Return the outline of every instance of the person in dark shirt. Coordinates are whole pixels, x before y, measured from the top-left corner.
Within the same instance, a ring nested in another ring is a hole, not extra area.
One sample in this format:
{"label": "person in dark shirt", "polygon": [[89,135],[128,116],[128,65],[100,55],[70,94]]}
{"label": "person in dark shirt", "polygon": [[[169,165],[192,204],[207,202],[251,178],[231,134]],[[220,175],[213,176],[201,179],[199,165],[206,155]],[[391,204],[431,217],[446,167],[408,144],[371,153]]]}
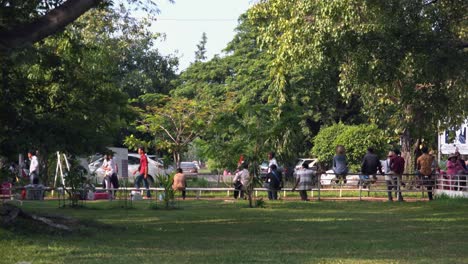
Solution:
{"label": "person in dark shirt", "polygon": [[277,170],[277,166],[273,164],[270,167],[270,171],[267,175],[266,177],[266,181],[268,184],[268,196],[269,200],[277,200],[278,198],[278,190],[281,190],[282,182],[282,174],[281,172]]}
{"label": "person in dark shirt", "polygon": [[367,175],[371,176],[372,174],[373,181],[374,183],[377,179],[376,174],[378,170],[380,172],[379,173],[383,175],[381,162],[380,161],[378,155],[374,154],[374,149],[370,146],[367,150],[367,152],[363,158],[361,166],[361,172],[363,175]]}
{"label": "person in dark shirt", "polygon": [[[395,149],[394,151],[395,155],[390,159],[390,163],[391,173],[393,173],[392,177],[393,181],[393,185],[397,190],[398,201],[403,201],[403,197],[401,191],[402,179],[402,175],[404,172],[405,165],[405,161],[403,157],[401,157],[401,153],[399,149]],[[391,192],[389,192],[389,199],[392,200],[391,197]]]}

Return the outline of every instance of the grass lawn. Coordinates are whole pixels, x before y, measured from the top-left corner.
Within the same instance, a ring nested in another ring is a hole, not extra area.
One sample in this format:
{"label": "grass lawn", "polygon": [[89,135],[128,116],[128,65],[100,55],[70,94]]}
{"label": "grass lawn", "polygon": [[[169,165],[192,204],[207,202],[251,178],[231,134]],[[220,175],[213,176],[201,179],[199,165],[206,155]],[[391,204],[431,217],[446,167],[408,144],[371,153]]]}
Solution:
{"label": "grass lawn", "polygon": [[16,228],[0,229],[0,263],[16,263],[22,261],[37,263],[212,263],[468,263],[468,199],[442,199],[432,202],[385,203],[381,202],[336,202],[328,201],[303,203],[298,201],[266,202],[266,208],[248,209],[246,201],[178,201],[179,210],[150,209],[148,201],[134,202],[134,209],[123,209],[121,201],[89,202],[81,209],[57,208],[57,202],[28,202],[23,205],[23,209],[45,213],[66,215],[78,218],[89,225],[71,234],[53,232],[41,226],[28,226],[20,222]]}

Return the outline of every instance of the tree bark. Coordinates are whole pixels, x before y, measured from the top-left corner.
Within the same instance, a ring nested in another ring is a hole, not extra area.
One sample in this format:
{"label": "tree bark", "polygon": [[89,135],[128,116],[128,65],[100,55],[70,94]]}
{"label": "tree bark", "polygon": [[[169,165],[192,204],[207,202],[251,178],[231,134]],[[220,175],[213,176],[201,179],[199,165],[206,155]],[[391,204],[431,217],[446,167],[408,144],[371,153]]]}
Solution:
{"label": "tree bark", "polygon": [[403,133],[400,137],[401,145],[401,156],[404,158],[405,162],[405,173],[412,173],[412,157],[411,138],[410,134],[409,129],[406,128]]}
{"label": "tree bark", "polygon": [[66,26],[74,21],[88,10],[98,5],[98,4],[104,0],[69,0],[60,6],[52,10],[45,15],[32,22],[20,25],[12,29],[4,31],[0,31],[0,51],[4,51],[34,43],[47,37],[61,30]]}

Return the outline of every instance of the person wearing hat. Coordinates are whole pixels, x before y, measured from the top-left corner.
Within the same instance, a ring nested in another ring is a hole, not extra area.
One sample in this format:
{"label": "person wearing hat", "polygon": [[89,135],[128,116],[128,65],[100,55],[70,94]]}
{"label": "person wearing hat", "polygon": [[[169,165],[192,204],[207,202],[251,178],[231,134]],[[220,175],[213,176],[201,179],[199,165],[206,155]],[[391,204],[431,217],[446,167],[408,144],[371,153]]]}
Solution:
{"label": "person wearing hat", "polygon": [[455,175],[464,173],[464,169],[460,162],[458,162],[458,158],[457,154],[453,153],[455,154],[450,154],[446,164],[447,166],[447,175]]}
{"label": "person wearing hat", "polygon": [[466,172],[464,168],[459,160],[459,156],[460,154],[456,152],[457,153],[451,154],[450,153],[447,163],[446,162],[447,168],[447,175],[451,176],[455,181],[454,185],[461,186],[466,186],[466,176],[463,176]]}

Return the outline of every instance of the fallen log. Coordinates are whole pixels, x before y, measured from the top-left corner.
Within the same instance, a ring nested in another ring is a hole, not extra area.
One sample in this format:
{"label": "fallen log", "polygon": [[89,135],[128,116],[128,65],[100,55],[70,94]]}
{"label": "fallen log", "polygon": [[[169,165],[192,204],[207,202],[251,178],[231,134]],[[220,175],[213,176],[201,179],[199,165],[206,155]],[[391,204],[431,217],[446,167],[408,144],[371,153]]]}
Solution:
{"label": "fallen log", "polygon": [[0,207],[0,215],[2,219],[2,225],[6,226],[11,225],[20,217],[38,222],[39,222],[55,229],[66,231],[72,231],[72,228],[66,225],[59,223],[54,222],[53,220],[47,217],[29,213],[26,212],[20,208],[7,204]]}

